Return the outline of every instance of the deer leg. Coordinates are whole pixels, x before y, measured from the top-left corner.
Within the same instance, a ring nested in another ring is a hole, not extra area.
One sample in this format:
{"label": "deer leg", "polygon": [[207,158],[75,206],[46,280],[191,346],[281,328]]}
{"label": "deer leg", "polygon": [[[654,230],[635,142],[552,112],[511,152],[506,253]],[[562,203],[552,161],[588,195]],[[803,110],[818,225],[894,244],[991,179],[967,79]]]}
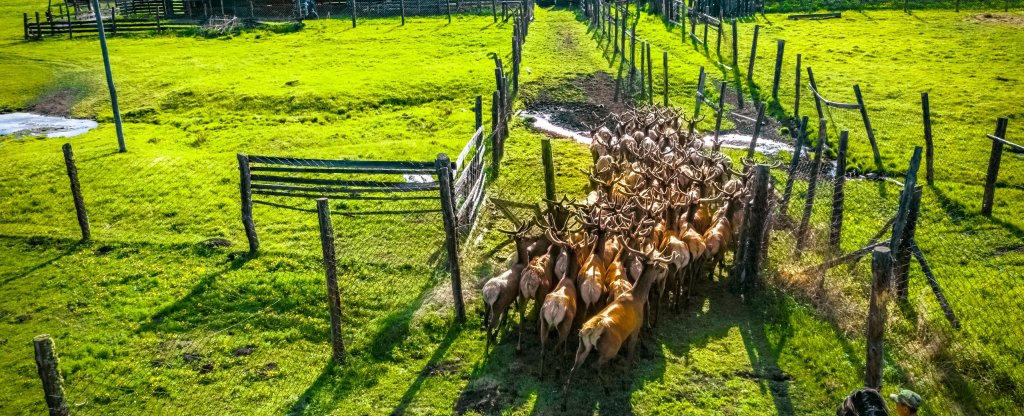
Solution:
{"label": "deer leg", "polygon": [[517,353],[522,353],[522,342],[523,328],[525,325],[525,311],[527,306],[527,302],[525,300],[518,305],[519,314],[518,337],[516,348]]}
{"label": "deer leg", "polygon": [[576,355],[573,367],[571,369],[563,390],[563,398],[562,409],[563,413],[567,409],[568,393],[572,378],[577,368],[579,368],[584,361],[589,353],[591,348],[581,339]]}
{"label": "deer leg", "polygon": [[539,325],[540,351],[540,355],[539,378],[543,380],[544,369],[545,347],[546,341],[548,337],[548,331],[549,329],[545,320],[541,316]]}

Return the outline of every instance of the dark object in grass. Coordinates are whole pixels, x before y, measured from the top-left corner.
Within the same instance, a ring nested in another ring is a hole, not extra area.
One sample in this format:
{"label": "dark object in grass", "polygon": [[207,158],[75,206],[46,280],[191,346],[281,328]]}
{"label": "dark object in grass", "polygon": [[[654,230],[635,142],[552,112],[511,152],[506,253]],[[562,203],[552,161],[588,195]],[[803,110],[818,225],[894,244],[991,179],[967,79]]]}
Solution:
{"label": "dark object in grass", "polygon": [[186,363],[190,363],[195,362],[201,359],[202,359],[201,355],[192,353],[186,353],[183,357],[184,362]]}
{"label": "dark object in grass", "polygon": [[211,238],[201,241],[200,245],[207,248],[229,247],[233,244],[228,240],[224,238],[213,237],[215,238]]}
{"label": "dark object in grass", "polygon": [[212,363],[206,363],[200,368],[199,373],[202,374],[206,374],[212,372],[214,368],[214,364]]}
{"label": "dark object in grass", "polygon": [[491,385],[472,388],[467,387],[460,395],[458,400],[454,408],[454,414],[461,415],[471,411],[483,414],[490,414],[497,413],[500,409],[502,395],[497,385]]}
{"label": "dark object in grass", "polygon": [[836,412],[837,416],[885,416],[889,415],[888,409],[883,397],[876,390],[868,388],[863,388],[852,393],[847,397],[842,405]]}
{"label": "dark object in grass", "polygon": [[822,20],[827,19],[842,18],[841,13],[822,13],[818,14],[807,14],[789,15],[787,20]]}
{"label": "dark object in grass", "polygon": [[250,355],[254,351],[255,347],[250,345],[250,346],[239,347],[232,352],[232,355],[236,357],[246,356]]}
{"label": "dark object in grass", "polygon": [[95,254],[100,255],[105,255],[113,251],[113,247],[108,245],[103,245],[95,250]]}

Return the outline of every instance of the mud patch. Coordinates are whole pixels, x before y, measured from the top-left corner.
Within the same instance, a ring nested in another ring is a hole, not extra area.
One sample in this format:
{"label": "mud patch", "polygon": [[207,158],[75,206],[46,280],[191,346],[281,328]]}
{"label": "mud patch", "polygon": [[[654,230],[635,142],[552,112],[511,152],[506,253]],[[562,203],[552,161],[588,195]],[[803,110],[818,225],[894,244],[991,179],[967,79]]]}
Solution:
{"label": "mud patch", "polygon": [[1011,13],[980,13],[967,17],[966,20],[970,22],[988,24],[998,24],[1009,25],[1019,27],[1024,27],[1024,15]]}
{"label": "mud patch", "polygon": [[455,373],[461,368],[461,362],[458,360],[451,360],[428,364],[421,372],[421,375],[428,376],[447,376]]}
{"label": "mud patch", "polygon": [[550,122],[560,127],[574,131],[589,131],[592,127],[600,124],[612,112],[619,113],[627,110],[626,104],[614,102],[614,89],[615,83],[608,73],[601,71],[592,74],[579,76],[571,82],[573,87],[583,93],[586,101],[579,101],[567,102],[550,96],[544,92],[540,93],[537,98],[526,104],[526,110],[531,113],[545,114]]}
{"label": "mud patch", "polygon": [[59,88],[45,93],[34,102],[28,105],[25,109],[31,112],[47,115],[66,117],[70,115],[71,108],[78,102],[82,95],[83,91],[73,88]]}
{"label": "mud patch", "polygon": [[483,414],[493,414],[497,413],[501,410],[502,396],[506,395],[510,397],[515,397],[515,391],[502,393],[496,383],[491,382],[489,383],[480,383],[476,386],[468,386],[460,395],[454,409],[454,414],[461,415],[471,411]]}

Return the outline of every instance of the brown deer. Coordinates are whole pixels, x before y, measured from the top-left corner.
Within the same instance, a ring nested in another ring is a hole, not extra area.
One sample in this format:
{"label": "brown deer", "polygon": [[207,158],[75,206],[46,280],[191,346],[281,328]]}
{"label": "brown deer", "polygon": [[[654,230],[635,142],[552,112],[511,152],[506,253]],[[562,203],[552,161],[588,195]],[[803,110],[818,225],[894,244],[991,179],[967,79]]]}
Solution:
{"label": "brown deer", "polygon": [[561,346],[564,354],[566,347],[566,342],[573,324],[577,316],[578,294],[576,287],[576,278],[582,266],[578,260],[590,256],[587,252],[593,250],[596,238],[580,233],[575,240],[571,233],[566,241],[559,239],[554,231],[549,229],[546,234],[550,241],[561,248],[561,253],[566,259],[567,266],[559,281],[553,290],[545,296],[541,309],[539,323],[541,354],[539,375],[543,378],[546,341],[551,329],[555,329],[558,336],[558,341],[553,349],[557,349]]}
{"label": "brown deer", "polygon": [[[572,378],[576,371],[584,362],[591,351],[596,349],[598,353],[598,375],[604,385],[604,380],[601,371],[602,366],[617,355],[623,344],[628,342],[627,350],[630,362],[639,338],[644,316],[644,306],[653,283],[659,276],[667,271],[666,265],[667,259],[654,255],[653,250],[642,254],[645,264],[645,269],[640,278],[629,292],[612,301],[597,314],[586,321],[580,331],[580,340],[573,367],[570,372],[563,391],[563,411],[565,410]],[[632,248],[626,248],[635,252]]]}
{"label": "brown deer", "polygon": [[526,266],[524,260],[529,258],[529,245],[534,242],[526,236],[531,224],[522,224],[517,231],[501,231],[507,234],[511,234],[515,245],[518,260],[509,269],[487,281],[483,287],[482,293],[485,304],[485,319],[487,335],[487,341],[485,347],[485,355],[489,348],[490,344],[497,335],[500,327],[499,322],[503,324],[507,319],[508,310],[512,302],[516,300],[519,294],[520,275]]}

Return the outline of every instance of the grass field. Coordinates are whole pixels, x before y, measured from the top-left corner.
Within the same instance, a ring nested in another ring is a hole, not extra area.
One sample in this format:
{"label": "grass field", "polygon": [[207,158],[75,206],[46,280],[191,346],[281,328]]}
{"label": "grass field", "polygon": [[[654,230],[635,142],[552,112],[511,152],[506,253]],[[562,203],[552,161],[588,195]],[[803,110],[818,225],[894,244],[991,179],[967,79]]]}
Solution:
{"label": "grass field", "polygon": [[[37,414],[45,407],[31,356],[31,337],[44,332],[55,336],[74,411],[101,414],[172,413],[214,414],[417,414],[478,413],[549,414],[559,408],[563,378],[536,377],[536,339],[529,336],[522,356],[506,341],[485,357],[476,289],[469,289],[469,323],[453,327],[446,275],[436,272],[441,218],[436,213],[378,217],[336,215],[345,335],[350,354],[344,366],[329,365],[327,318],[315,215],[259,206],[255,216],[266,250],[255,258],[246,257],[237,206],[235,152],[330,158],[430,160],[439,152],[456,153],[472,132],[472,98],[494,89],[492,51],[508,61],[512,25],[493,24],[489,17],[455,17],[450,25],[442,18],[366,20],[353,30],[344,20],[313,21],[292,34],[260,29],[215,39],[163,35],[111,39],[110,44],[130,153],[117,155],[97,44],[93,39],[20,42],[20,20],[2,20],[0,71],[18,75],[1,79],[0,108],[19,109],[71,96],[70,115],[99,119],[101,128],[73,139],[96,242],[79,245],[57,139],[2,137],[0,150],[0,293],[0,380],[0,414]],[[830,412],[862,379],[864,342],[800,297],[772,291],[747,304],[721,290],[718,281],[700,288],[695,308],[673,319],[647,340],[634,366],[615,362],[611,394],[604,394],[592,374],[581,377],[569,405],[583,414],[817,414]],[[1021,241],[1014,203],[997,206],[995,221],[978,216],[979,178],[962,179],[946,164],[938,186],[926,192],[919,242],[935,268],[950,295],[968,331],[954,339],[955,364],[960,380],[934,379],[916,373],[930,366],[896,354],[886,363],[886,390],[907,384],[925,393],[927,414],[1009,413],[1021,401],[1020,334],[1011,323],[1022,314],[1016,296],[1024,255],[1014,248],[996,257],[991,254]],[[525,47],[521,98],[553,96],[565,101],[586,101],[575,79],[614,69],[585,25],[568,11],[538,9]],[[538,136],[516,123],[491,194],[529,201],[540,200]],[[688,108],[698,66],[709,59],[655,19],[642,16],[639,31],[673,56],[672,102]],[[890,214],[897,190],[857,181],[848,188],[850,217],[865,219],[848,227],[847,250],[874,232]],[[463,256],[468,288],[482,285],[509,252],[493,229],[507,225],[486,210]],[[586,166],[590,153],[575,143],[555,140],[559,192],[584,193],[587,179],[574,168]],[[927,287],[915,271],[912,299],[923,306],[928,327],[903,314],[893,318],[900,355],[938,318]],[[831,284],[852,299],[865,292],[863,265]],[[780,234],[771,258],[774,270],[786,271],[786,236]],[[1013,201],[1022,181],[1008,175],[998,200]],[[872,12],[842,24],[897,20],[897,13]],[[235,243],[231,248],[207,248],[199,241],[222,236]],[[900,166],[902,145],[886,144],[887,159]],[[829,85],[860,79],[857,73],[835,71]],[[26,5],[0,0],[0,11],[22,12]],[[967,106],[974,96],[954,95],[941,99]],[[954,140],[941,139],[938,154],[953,153]],[[1007,67],[988,67],[993,76],[1014,77]],[[379,207],[333,204],[337,212]],[[920,13],[921,19],[948,20],[948,15]],[[967,68],[974,56],[947,60]],[[865,96],[888,93],[865,88]],[[824,221],[824,204],[814,213]]]}

